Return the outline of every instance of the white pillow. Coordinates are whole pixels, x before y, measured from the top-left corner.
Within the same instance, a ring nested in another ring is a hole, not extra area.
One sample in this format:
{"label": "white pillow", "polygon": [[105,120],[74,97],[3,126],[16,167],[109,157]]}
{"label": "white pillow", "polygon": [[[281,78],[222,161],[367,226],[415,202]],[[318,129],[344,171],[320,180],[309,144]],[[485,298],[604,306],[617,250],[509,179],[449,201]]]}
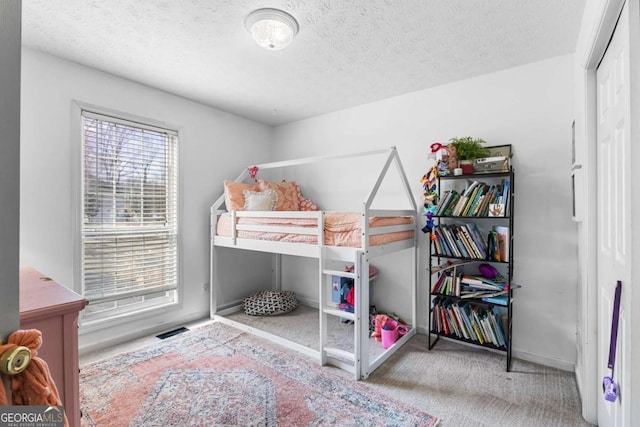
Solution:
{"label": "white pillow", "polygon": [[243,193],[244,194],[245,202],[242,210],[251,211],[271,211],[275,210],[277,199],[277,192],[274,190],[267,190],[260,192],[248,190],[244,190]]}

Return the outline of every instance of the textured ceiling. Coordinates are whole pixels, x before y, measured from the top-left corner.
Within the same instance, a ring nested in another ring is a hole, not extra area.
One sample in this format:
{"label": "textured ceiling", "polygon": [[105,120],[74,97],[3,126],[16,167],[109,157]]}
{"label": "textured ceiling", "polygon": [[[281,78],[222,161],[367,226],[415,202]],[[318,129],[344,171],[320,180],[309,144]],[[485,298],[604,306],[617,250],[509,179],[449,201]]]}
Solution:
{"label": "textured ceiling", "polygon": [[[264,123],[275,125],[294,121],[394,96],[574,52],[585,0],[203,0],[23,0],[23,45],[151,86]],[[244,28],[244,17],[261,6],[281,8],[294,16],[300,24],[300,32],[288,48],[278,51],[267,51],[257,46]]]}

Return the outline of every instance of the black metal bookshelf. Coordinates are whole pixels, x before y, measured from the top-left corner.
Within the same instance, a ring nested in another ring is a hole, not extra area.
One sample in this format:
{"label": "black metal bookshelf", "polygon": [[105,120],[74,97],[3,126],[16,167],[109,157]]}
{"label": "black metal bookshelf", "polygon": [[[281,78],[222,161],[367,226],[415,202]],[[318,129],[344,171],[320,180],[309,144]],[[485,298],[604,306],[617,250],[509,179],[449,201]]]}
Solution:
{"label": "black metal bookshelf", "polygon": [[[439,176],[437,180],[438,201],[442,202],[443,185],[453,187],[461,180],[474,181],[504,185],[504,181],[509,181],[504,216],[442,215],[433,215],[434,228],[444,224],[477,223],[485,227],[496,225],[508,226],[508,252],[506,260],[487,259],[489,252],[484,258],[473,256],[459,256],[438,252],[435,242],[431,239],[429,245],[429,321],[428,347],[431,351],[438,341],[442,337],[506,353],[506,370],[511,371],[512,348],[513,302],[514,244],[514,201],[515,189],[514,170],[502,172],[482,173],[476,174]],[[464,263],[461,267],[467,270],[483,263],[496,266],[504,271],[503,275],[508,286],[505,305],[484,301],[480,298],[463,298],[458,295],[450,295],[434,292],[434,286],[442,274],[448,274],[446,269],[433,273],[434,267],[441,266],[444,261]],[[483,329],[466,315],[476,310],[482,310],[486,313],[491,312],[500,324],[503,339],[498,339],[498,343],[504,341],[504,345],[495,345],[490,336],[495,337],[500,332],[494,329],[487,331],[489,339],[479,339],[477,331],[482,334]],[[442,309],[450,310],[449,315],[454,316],[451,320],[457,324],[457,332],[450,330],[448,334],[442,326],[445,321],[434,319],[435,314],[442,316]],[[503,326],[502,317],[506,313],[506,321]],[[462,333],[461,328],[465,328],[466,333]],[[474,330],[474,323],[478,327]]]}

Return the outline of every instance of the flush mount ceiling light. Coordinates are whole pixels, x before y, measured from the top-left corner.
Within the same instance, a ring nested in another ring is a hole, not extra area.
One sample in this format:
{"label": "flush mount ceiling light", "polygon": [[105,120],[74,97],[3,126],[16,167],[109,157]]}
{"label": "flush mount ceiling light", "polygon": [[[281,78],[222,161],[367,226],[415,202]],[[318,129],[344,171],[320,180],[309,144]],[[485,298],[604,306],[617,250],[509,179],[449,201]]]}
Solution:
{"label": "flush mount ceiling light", "polygon": [[293,16],[279,9],[267,8],[252,11],[245,20],[245,26],[259,46],[269,50],[278,50],[284,48],[291,42],[298,31],[299,27],[297,22]]}

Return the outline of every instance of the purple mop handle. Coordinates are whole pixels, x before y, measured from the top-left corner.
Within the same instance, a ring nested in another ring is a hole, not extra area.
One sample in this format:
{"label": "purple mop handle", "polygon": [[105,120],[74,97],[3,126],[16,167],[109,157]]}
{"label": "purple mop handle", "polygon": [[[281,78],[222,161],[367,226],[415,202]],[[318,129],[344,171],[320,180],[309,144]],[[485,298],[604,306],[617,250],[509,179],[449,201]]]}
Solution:
{"label": "purple mop handle", "polygon": [[619,313],[621,293],[621,281],[617,281],[617,285],[615,290],[614,301],[613,313],[612,318],[612,325],[610,341],[610,345],[608,362],[608,366],[611,370],[611,375],[612,379],[615,365],[615,359],[617,342]]}

